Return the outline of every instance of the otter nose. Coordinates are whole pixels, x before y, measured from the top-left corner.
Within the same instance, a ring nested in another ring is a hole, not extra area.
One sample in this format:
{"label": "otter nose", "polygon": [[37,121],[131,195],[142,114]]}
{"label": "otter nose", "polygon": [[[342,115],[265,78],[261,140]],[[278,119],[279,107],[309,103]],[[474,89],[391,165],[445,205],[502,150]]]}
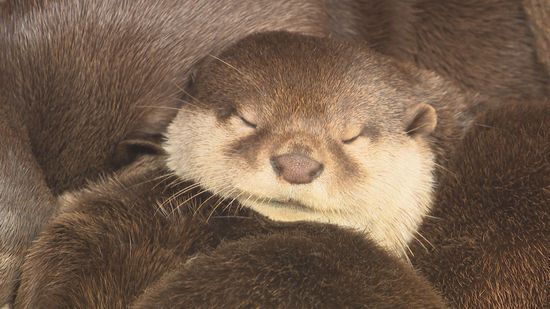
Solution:
{"label": "otter nose", "polygon": [[271,158],[271,163],[275,172],[288,182],[292,184],[304,184],[312,182],[315,179],[323,172],[323,165],[320,163],[302,154],[284,154],[277,156]]}

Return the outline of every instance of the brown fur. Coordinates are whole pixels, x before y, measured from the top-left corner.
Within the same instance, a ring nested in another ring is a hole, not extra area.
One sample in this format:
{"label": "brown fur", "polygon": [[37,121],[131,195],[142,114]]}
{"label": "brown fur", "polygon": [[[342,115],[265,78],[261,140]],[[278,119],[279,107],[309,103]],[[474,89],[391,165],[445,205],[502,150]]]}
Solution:
{"label": "brown fur", "polygon": [[2,15],[7,15],[9,11],[9,5],[6,0],[0,0],[0,18],[4,16]]}
{"label": "brown fur", "polygon": [[[342,34],[346,34],[350,37],[360,36],[366,39],[374,49],[398,58],[414,62],[420,67],[432,70],[445,77],[457,80],[462,86],[497,99],[539,98],[548,95],[547,86],[550,82],[548,74],[540,64],[548,60],[548,50],[542,49],[537,55],[536,50],[539,43],[540,32],[533,34],[530,28],[530,22],[525,12],[522,0],[395,0],[391,1],[368,0],[348,1],[328,0],[332,11],[339,13],[346,18],[331,18]],[[539,23],[547,21],[542,19],[537,19]]]}
{"label": "brown fur", "polygon": [[[158,135],[171,115],[157,109],[135,108],[139,106],[176,106],[180,94],[177,86],[185,83],[187,70],[200,56],[219,49],[242,35],[259,30],[289,29],[317,34],[326,33],[329,27],[336,34],[352,36],[361,33],[383,52],[414,61],[420,65],[456,79],[466,87],[498,97],[541,96],[547,78],[533,52],[533,37],[526,24],[524,10],[515,2],[491,1],[466,4],[453,1],[380,4],[350,4],[351,10],[339,2],[326,1],[330,13],[297,0],[299,10],[269,5],[246,6],[246,12],[261,12],[254,19],[230,18],[237,11],[210,10],[192,25],[182,23],[192,10],[176,1],[135,1],[130,5],[97,1],[34,1],[32,6],[23,1],[8,2],[11,11],[0,23],[0,116],[2,120],[0,135],[3,140],[10,140],[9,147],[0,148],[1,191],[0,210],[3,221],[0,240],[0,279],[0,303],[10,297],[19,258],[29,241],[47,220],[54,210],[53,196],[64,190],[80,187],[86,180],[107,172],[132,159],[134,149],[149,151],[148,146],[157,142]],[[209,13],[227,17],[222,28],[202,20],[220,20]],[[343,22],[351,12],[357,12],[349,23]],[[216,27],[216,33],[208,32],[208,26]],[[376,18],[378,11],[388,12]],[[206,37],[197,36],[197,29]]]}
{"label": "brown fur", "polygon": [[440,185],[433,214],[436,218],[426,220],[419,232],[429,243],[426,250],[417,244],[413,249],[415,266],[431,280],[443,293],[450,305],[457,308],[547,308],[550,303],[550,101],[530,103],[523,102],[507,105],[489,111],[477,120],[477,124],[467,135],[464,142],[447,166],[448,172]]}
{"label": "brown fur", "polygon": [[93,185],[83,191],[66,196],[62,214],[49,225],[32,248],[25,263],[16,308],[125,308],[132,303],[136,308],[255,307],[269,308],[310,307],[428,308],[443,308],[441,301],[428,285],[407,266],[389,255],[361,235],[328,225],[299,223],[293,224],[275,223],[227,201],[217,204],[218,200],[196,188],[183,192],[190,184],[169,185],[177,179],[167,176],[158,159],[144,159],[116,176]]}
{"label": "brown fur", "polygon": [[[147,1],[53,0],[47,1],[10,1],[10,13],[0,21],[0,163],[0,216],[2,223],[0,230],[0,305],[9,299],[17,276],[16,270],[23,251],[54,210],[53,197],[63,191],[80,187],[89,179],[96,179],[100,174],[109,172],[132,160],[137,152],[155,152],[161,134],[181,100],[181,88],[186,83],[188,71],[199,59],[252,32],[283,29],[319,35],[327,31],[323,7],[300,0],[282,2],[277,5],[268,0],[251,6],[238,0],[225,5],[217,1],[202,7],[195,1],[184,2],[175,0]],[[245,11],[248,18],[241,18]]]}
{"label": "brown fur", "polygon": [[537,55],[541,62],[549,73],[550,71],[550,1],[546,0],[523,0],[525,10],[529,18],[531,29],[535,38]]}

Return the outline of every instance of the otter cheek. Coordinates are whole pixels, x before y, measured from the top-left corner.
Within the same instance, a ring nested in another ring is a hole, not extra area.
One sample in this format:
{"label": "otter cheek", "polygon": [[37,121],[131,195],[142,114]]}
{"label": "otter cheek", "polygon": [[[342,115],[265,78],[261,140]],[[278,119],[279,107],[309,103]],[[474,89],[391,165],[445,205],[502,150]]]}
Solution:
{"label": "otter cheek", "polygon": [[[387,208],[379,214],[382,224],[377,229],[379,234],[386,238],[387,245],[397,248],[402,244],[408,243],[412,238],[424,216],[429,210],[431,205],[433,177],[432,172],[433,160],[430,152],[423,148],[416,142],[409,140],[409,142],[392,151],[392,165],[388,165],[384,168],[386,174],[383,179],[387,184],[381,184],[385,189],[385,197],[380,197],[380,200],[385,201]],[[386,226],[393,226],[390,230]]]}
{"label": "otter cheek", "polygon": [[221,143],[226,137],[225,132],[218,127],[215,116],[204,113],[200,114],[197,112],[189,113],[181,112],[169,128],[167,141],[165,148],[168,154],[168,166],[179,176],[187,180],[199,181],[203,185],[207,187],[214,186],[219,187],[218,179],[225,173],[219,173],[224,170],[220,164],[224,162],[220,153]]}

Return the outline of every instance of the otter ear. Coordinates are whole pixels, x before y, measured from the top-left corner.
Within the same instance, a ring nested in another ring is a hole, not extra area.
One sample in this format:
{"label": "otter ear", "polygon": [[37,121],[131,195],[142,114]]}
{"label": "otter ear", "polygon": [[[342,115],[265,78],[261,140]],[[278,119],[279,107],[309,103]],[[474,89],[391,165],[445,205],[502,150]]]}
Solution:
{"label": "otter ear", "polygon": [[170,123],[176,115],[181,103],[179,101],[175,102],[169,102],[148,108],[142,109],[141,117],[137,122],[136,126],[133,130],[129,131],[125,137],[118,143],[111,158],[111,164],[116,168],[120,168],[129,164],[142,155],[147,155],[164,154],[163,150],[161,146],[163,139],[163,134]]}
{"label": "otter ear", "polygon": [[134,136],[124,140],[117,145],[114,155],[112,159],[112,163],[116,168],[120,168],[129,164],[136,160],[140,155],[161,155],[165,153],[161,146],[162,142],[162,137],[159,133],[158,135],[152,135]]}
{"label": "otter ear", "polygon": [[432,106],[425,103],[420,103],[408,108],[405,114],[404,123],[405,130],[408,135],[412,137],[417,136],[427,136],[433,133],[436,127],[437,123],[437,115],[436,110]]}

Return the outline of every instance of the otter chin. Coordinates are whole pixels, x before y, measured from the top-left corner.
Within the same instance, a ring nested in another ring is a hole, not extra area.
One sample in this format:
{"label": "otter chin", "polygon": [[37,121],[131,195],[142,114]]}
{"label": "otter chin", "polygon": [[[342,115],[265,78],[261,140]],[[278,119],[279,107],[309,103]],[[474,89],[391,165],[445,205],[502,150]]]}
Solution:
{"label": "otter chin", "polygon": [[336,224],[365,232],[378,243],[397,255],[406,255],[407,243],[412,239],[423,218],[430,210],[435,180],[434,167],[448,140],[457,140],[469,122],[466,109],[471,102],[456,88],[433,73],[402,63],[376,53],[359,44],[284,32],[272,32],[252,35],[231,46],[217,56],[207,57],[197,69],[189,87],[188,102],[182,106],[168,129],[165,149],[168,154],[167,164],[180,178],[198,183],[206,190],[239,203],[276,221],[313,221]]}

